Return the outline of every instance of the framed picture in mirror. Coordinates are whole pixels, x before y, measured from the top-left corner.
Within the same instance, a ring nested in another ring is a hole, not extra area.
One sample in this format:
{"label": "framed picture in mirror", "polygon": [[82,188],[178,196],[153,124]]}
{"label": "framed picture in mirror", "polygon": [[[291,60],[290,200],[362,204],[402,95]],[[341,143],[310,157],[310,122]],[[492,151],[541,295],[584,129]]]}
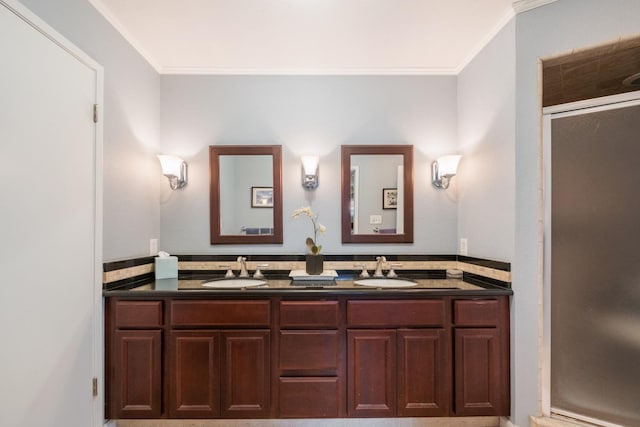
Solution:
{"label": "framed picture in mirror", "polygon": [[273,187],[251,187],[251,208],[273,208]]}
{"label": "framed picture in mirror", "polygon": [[383,188],[382,193],[383,205],[383,209],[397,209],[398,193],[397,188]]}

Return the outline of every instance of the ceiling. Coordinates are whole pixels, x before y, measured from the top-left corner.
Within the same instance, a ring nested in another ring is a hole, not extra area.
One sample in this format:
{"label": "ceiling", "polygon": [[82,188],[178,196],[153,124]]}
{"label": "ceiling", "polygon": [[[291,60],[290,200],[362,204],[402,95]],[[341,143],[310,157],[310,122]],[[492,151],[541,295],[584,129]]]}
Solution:
{"label": "ceiling", "polygon": [[468,62],[514,14],[512,0],[89,0],[148,61],[158,72],[168,74],[457,74]]}

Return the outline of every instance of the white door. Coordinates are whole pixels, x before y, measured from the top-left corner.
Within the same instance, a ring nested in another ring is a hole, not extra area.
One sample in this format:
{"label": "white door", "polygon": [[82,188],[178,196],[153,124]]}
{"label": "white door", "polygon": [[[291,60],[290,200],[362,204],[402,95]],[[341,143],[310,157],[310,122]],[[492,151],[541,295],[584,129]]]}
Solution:
{"label": "white door", "polygon": [[9,427],[86,427],[97,424],[97,400],[92,395],[92,379],[99,368],[94,366],[101,356],[95,355],[96,327],[96,281],[100,255],[96,232],[97,210],[96,159],[99,155],[92,107],[97,101],[99,70],[83,61],[10,10],[9,6],[28,12],[13,0],[0,1],[0,201],[0,424]]}

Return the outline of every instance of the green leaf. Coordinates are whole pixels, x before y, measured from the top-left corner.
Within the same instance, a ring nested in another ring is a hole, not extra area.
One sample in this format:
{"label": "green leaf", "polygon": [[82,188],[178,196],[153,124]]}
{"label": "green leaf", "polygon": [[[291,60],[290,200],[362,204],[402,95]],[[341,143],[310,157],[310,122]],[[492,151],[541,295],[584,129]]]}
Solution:
{"label": "green leaf", "polygon": [[315,245],[315,244],[312,238],[308,237],[306,240],[306,244],[311,250]]}

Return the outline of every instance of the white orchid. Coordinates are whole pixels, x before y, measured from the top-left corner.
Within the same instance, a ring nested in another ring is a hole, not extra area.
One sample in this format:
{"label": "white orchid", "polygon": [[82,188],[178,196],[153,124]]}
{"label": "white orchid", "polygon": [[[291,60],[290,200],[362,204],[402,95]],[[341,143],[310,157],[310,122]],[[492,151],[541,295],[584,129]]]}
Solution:
{"label": "white orchid", "polygon": [[302,215],[309,217],[312,223],[313,227],[313,234],[314,232],[313,240],[310,236],[306,240],[306,244],[309,248],[312,254],[316,255],[320,253],[322,246],[317,244],[317,240],[318,232],[322,234],[326,233],[326,227],[318,222],[319,214],[314,214],[310,207],[302,207],[294,211],[292,217],[295,219]]}

